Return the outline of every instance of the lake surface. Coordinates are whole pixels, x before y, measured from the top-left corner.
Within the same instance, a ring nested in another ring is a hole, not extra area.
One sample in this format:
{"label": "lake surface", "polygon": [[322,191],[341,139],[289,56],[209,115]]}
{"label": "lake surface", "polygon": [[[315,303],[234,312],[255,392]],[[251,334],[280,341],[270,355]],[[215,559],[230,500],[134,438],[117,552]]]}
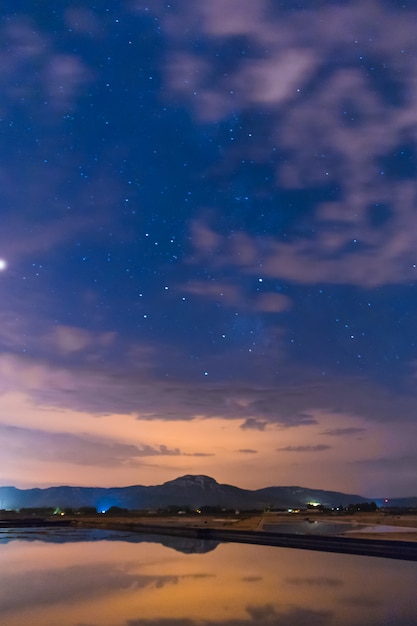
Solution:
{"label": "lake surface", "polygon": [[361,525],[339,522],[305,521],[286,523],[280,523],[276,524],[272,523],[265,523],[262,530],[273,532],[291,534],[310,535],[308,534],[325,535],[339,535],[351,531],[359,530],[361,527],[365,528],[365,525]]}
{"label": "lake surface", "polygon": [[402,533],[417,532],[417,528],[409,527],[385,525],[374,525],[346,522],[333,522],[314,520],[312,521],[304,521],[288,523],[267,523],[263,525],[263,530],[271,532],[302,535],[342,535],[352,533],[378,534],[383,533]]}
{"label": "lake surface", "polygon": [[148,536],[108,531],[60,529],[52,530],[2,529],[0,533],[0,625],[5,626],[163,626],[372,626],[410,626],[417,623],[417,603],[416,599],[417,563],[413,562],[272,547],[198,541],[183,538]]}

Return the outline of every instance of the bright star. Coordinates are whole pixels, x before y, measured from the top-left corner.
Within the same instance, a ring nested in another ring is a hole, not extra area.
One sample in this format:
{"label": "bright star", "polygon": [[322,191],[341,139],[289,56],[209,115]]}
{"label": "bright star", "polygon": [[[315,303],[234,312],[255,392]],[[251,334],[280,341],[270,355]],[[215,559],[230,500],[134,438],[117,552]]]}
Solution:
{"label": "bright star", "polygon": [[4,259],[0,259],[0,271],[2,271],[6,269],[7,267],[7,263]]}

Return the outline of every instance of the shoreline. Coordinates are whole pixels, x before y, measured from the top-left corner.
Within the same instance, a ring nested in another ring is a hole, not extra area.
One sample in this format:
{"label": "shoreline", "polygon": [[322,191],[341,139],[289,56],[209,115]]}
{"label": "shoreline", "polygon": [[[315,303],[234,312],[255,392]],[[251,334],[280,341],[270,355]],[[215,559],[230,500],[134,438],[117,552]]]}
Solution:
{"label": "shoreline", "polygon": [[[67,516],[56,519],[46,518],[20,518],[0,520],[0,528],[25,528],[55,527],[90,528],[144,534],[187,537],[192,539],[225,542],[249,543],[262,545],[345,553],[417,561],[417,515],[391,516],[384,514],[358,514],[346,516],[318,515],[296,515],[269,513],[255,515],[242,515],[238,517],[190,516],[139,516],[131,515],[116,517],[99,514],[87,517]],[[321,526],[325,529],[331,527],[331,532],[321,532]],[[336,530],[338,525],[343,529],[340,533]]]}
{"label": "shoreline", "polygon": [[341,553],[413,561],[417,561],[417,541],[393,541],[379,538],[371,539],[367,537],[293,534],[253,530],[226,529],[205,527],[177,526],[133,523],[135,522],[118,521],[97,523],[84,521],[80,521],[75,525],[81,528],[98,528],[116,531],[144,534],[151,534],[163,536],[176,536],[199,540],[253,544],[267,546]]}
{"label": "shoreline", "polygon": [[[330,522],[335,525],[349,523],[355,526],[349,533],[319,534],[302,534],[264,530],[264,525],[272,524],[277,527],[292,524],[296,525],[308,520],[293,516],[283,515],[266,513],[238,518],[224,518],[185,516],[180,518],[174,517],[137,517],[124,517],[103,519],[103,515],[88,519],[73,520],[76,526],[152,534],[179,536],[221,542],[232,542],[324,551],[417,561],[417,516],[407,516],[402,519],[395,518],[394,524],[383,515],[354,515],[336,519],[332,516],[321,516],[315,519],[308,517],[310,521]],[[406,525],[408,529],[395,532],[362,532],[367,528],[388,525],[389,520],[389,526],[402,528]],[[410,531],[409,523],[413,524]]]}

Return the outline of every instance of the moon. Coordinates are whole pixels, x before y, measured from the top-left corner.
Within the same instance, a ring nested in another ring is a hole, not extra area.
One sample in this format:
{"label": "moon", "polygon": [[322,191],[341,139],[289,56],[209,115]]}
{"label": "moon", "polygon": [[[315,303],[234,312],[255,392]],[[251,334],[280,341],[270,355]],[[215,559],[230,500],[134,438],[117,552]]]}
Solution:
{"label": "moon", "polygon": [[7,267],[7,263],[4,259],[0,258],[0,271],[4,271]]}

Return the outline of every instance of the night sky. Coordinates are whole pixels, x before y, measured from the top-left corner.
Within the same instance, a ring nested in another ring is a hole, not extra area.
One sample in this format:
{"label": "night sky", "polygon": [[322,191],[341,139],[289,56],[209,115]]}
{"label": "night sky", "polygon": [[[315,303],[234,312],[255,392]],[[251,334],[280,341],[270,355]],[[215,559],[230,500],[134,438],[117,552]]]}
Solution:
{"label": "night sky", "polygon": [[248,489],[274,485],[299,485],[381,497],[417,495],[417,71],[417,4],[408,0],[124,0],[109,2],[12,0],[3,4],[0,28],[0,484],[17,486],[158,484],[184,474],[204,474]]}

